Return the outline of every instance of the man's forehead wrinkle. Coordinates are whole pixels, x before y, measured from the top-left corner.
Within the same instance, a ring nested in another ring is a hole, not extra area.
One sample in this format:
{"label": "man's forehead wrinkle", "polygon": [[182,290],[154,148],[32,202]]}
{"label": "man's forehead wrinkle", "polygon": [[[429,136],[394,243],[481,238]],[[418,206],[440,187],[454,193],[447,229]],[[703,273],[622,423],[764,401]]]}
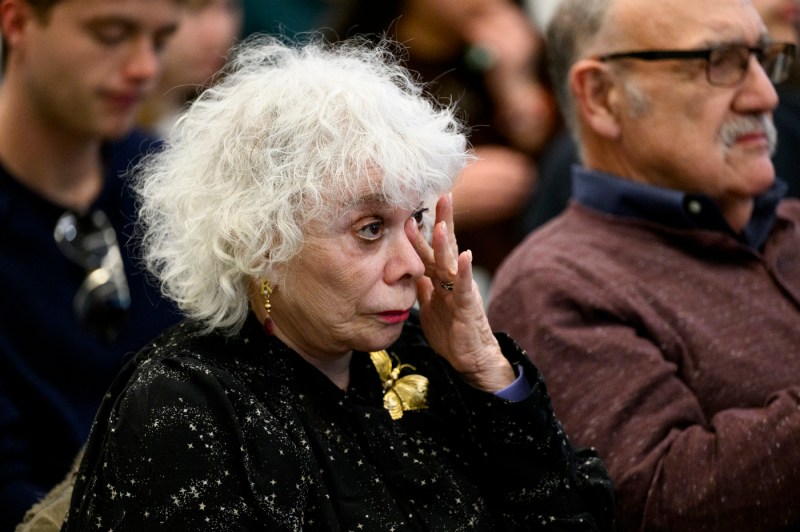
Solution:
{"label": "man's forehead wrinkle", "polygon": [[[766,29],[749,0],[702,0],[702,10],[707,13],[700,19],[692,13],[701,7],[696,0],[664,0],[656,8],[651,0],[616,0],[610,9],[604,25],[603,41],[614,49],[633,47],[639,48],[678,49],[705,48],[725,44],[741,44],[756,45],[768,40]],[[752,9],[753,17],[731,16],[737,10],[741,14]]]}

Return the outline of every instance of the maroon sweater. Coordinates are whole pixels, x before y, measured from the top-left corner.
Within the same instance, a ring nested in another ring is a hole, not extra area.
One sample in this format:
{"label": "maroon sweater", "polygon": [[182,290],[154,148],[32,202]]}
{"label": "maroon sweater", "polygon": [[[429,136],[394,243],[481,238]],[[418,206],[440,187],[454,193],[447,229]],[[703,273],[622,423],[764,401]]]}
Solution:
{"label": "maroon sweater", "polygon": [[560,218],[531,236],[511,255],[496,276],[489,318],[495,330],[508,332],[526,349],[545,376],[557,413],[575,444],[597,446],[615,481],[620,530],[773,530],[800,526],[800,256],[800,202],[788,199],[779,206],[777,219],[762,252],[756,252],[724,232],[668,228],[651,222],[613,216],[573,204]]}

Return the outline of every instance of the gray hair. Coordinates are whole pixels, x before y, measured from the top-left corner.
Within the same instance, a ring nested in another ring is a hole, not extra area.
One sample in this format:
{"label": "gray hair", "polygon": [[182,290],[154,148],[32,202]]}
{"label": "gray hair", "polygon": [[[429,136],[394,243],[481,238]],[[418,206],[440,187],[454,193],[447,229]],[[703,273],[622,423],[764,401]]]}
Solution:
{"label": "gray hair", "polygon": [[569,73],[573,64],[580,59],[602,30],[604,20],[614,0],[562,0],[546,30],[546,40],[550,74],[558,102],[565,119],[574,136],[578,133],[578,120],[574,100],[569,87]]}
{"label": "gray hair", "polygon": [[314,39],[301,46],[262,36],[240,44],[220,81],[201,95],[184,114],[164,149],[147,157],[135,170],[145,262],[160,281],[164,294],[174,300],[185,313],[213,328],[237,332],[247,315],[249,280],[263,276],[279,283],[277,267],[284,266],[302,250],[304,229],[311,220],[329,220],[366,191],[394,206],[412,208],[447,191],[470,157],[463,127],[454,117],[453,109],[434,103],[415,79],[398,63],[390,42],[369,45],[351,40],[333,46]]}

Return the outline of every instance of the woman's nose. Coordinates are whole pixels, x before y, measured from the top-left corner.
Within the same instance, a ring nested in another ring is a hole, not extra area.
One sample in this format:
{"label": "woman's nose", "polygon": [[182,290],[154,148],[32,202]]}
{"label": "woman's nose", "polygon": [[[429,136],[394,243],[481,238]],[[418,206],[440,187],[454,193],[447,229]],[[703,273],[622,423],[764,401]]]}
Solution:
{"label": "woman's nose", "polygon": [[397,234],[389,251],[390,255],[386,267],[387,283],[392,283],[407,277],[415,280],[421,278],[425,272],[425,266],[422,260],[417,253],[411,241],[404,231]]}

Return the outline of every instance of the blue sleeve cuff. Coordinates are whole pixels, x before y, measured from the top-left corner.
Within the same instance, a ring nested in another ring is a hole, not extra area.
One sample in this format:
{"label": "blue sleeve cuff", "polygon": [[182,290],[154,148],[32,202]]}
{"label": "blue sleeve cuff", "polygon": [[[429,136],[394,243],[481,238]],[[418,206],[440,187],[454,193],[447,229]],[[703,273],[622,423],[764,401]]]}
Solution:
{"label": "blue sleeve cuff", "polygon": [[505,388],[500,390],[493,395],[512,402],[518,402],[523,400],[531,394],[532,387],[524,375],[524,368],[520,365],[515,365],[514,368],[519,374],[515,381]]}

